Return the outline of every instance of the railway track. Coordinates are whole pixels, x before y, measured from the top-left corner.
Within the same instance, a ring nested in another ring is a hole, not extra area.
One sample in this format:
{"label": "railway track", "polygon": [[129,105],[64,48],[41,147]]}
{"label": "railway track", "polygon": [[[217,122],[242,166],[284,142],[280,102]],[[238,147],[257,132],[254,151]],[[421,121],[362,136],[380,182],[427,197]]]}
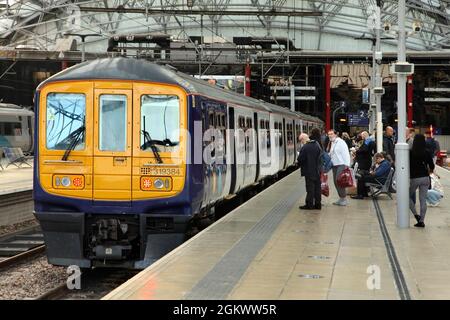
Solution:
{"label": "railway track", "polygon": [[66,282],[48,291],[35,299],[38,300],[98,300],[114,289],[119,286],[138,273],[140,270],[109,269],[99,268],[95,269],[83,271],[80,278],[80,289],[68,289]]}
{"label": "railway track", "polygon": [[39,226],[28,228],[12,233],[0,237],[0,259],[0,270],[33,257],[37,256],[45,252],[44,238]]}

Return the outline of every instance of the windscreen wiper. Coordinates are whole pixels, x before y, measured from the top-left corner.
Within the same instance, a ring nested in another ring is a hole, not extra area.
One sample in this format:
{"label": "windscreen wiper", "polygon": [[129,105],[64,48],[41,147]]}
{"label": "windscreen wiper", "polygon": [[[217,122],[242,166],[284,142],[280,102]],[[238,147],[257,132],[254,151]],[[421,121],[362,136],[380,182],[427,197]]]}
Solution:
{"label": "windscreen wiper", "polygon": [[74,150],[77,145],[84,139],[85,129],[86,129],[84,125],[82,126],[71,133],[69,135],[67,138],[68,141],[70,141],[69,145],[65,151],[65,152],[62,158],[63,161],[67,161],[68,158],[72,150]]}
{"label": "windscreen wiper", "polygon": [[146,131],[145,124],[145,119],[146,117],[144,115],[143,120],[143,128],[142,132],[144,136],[144,150],[146,149],[147,145],[150,146],[151,149],[156,159],[159,164],[163,163],[163,162],[160,156],[159,151],[151,137],[148,131]]}

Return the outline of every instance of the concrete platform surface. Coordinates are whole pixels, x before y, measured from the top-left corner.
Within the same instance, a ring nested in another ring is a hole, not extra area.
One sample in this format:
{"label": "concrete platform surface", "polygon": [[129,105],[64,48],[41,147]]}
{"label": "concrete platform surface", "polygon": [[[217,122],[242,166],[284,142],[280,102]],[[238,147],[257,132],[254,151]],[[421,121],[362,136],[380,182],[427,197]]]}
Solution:
{"label": "concrete platform surface", "polygon": [[362,299],[366,300],[387,299],[450,299],[450,205],[450,172],[437,168],[446,194],[439,207],[429,207],[424,230],[412,227],[415,220],[411,214],[411,229],[398,229],[395,224],[396,201],[380,195],[378,201],[350,199],[347,207],[332,206],[337,197],[334,187],[330,184],[330,198],[323,198],[324,206],[321,211],[315,210],[307,211],[299,210],[298,206],[304,204],[304,182],[297,171],[270,187],[158,261],[107,295],[104,299],[303,299]]}
{"label": "concrete platform surface", "polygon": [[[11,165],[7,169],[4,161],[2,164],[5,169],[3,171],[0,167],[0,195],[3,195],[18,192],[32,190],[33,188],[33,168],[25,165],[20,168]],[[32,161],[28,162],[32,165]]]}

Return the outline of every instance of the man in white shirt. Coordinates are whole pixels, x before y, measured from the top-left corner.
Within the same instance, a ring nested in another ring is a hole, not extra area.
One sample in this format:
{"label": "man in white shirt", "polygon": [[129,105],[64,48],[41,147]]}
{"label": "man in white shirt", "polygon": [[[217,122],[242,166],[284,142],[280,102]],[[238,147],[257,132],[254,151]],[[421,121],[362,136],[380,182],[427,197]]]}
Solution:
{"label": "man in white shirt", "polygon": [[330,144],[328,149],[333,165],[332,169],[333,173],[334,183],[340,199],[333,203],[334,205],[345,206],[349,203],[346,198],[346,188],[342,188],[337,185],[337,178],[342,171],[346,168],[350,166],[350,154],[347,145],[345,141],[338,137],[336,131],[332,129],[328,131],[328,136],[330,140]]}

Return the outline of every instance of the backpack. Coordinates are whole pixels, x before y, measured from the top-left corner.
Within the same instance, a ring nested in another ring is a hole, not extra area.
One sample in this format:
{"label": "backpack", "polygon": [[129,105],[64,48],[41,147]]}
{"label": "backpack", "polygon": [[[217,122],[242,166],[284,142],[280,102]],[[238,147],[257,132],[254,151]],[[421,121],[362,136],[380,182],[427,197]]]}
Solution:
{"label": "backpack", "polygon": [[329,172],[332,168],[333,164],[330,155],[326,152],[322,150],[321,153],[320,157],[322,165],[322,169],[324,173],[325,173]]}
{"label": "backpack", "polygon": [[330,171],[333,165],[330,155],[320,147],[320,144],[318,144],[321,150],[321,152],[319,156],[319,164],[322,169],[322,172],[327,173]]}

